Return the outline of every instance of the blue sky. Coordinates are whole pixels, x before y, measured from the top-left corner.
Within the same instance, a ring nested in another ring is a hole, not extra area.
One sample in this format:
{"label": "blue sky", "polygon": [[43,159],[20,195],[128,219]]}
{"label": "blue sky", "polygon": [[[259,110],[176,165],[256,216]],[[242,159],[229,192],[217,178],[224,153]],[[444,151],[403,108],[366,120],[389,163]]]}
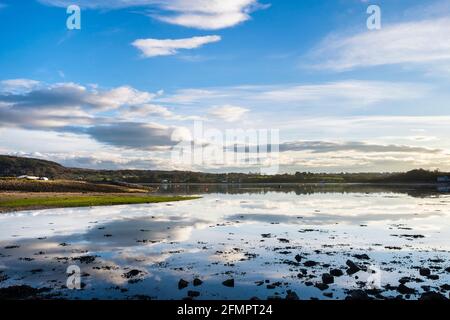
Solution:
{"label": "blue sky", "polygon": [[[67,165],[97,168],[181,169],[215,171],[247,171],[256,169],[230,163],[189,166],[171,161],[169,149],[192,129],[193,121],[203,121],[207,127],[223,131],[232,128],[276,129],[280,131],[280,171],[398,171],[420,167],[450,170],[449,112],[450,52],[450,0],[427,1],[400,0],[380,1],[358,0],[309,0],[305,1],[269,0],[145,0],[81,1],[47,0],[12,1],[0,0],[0,152],[51,159]],[[81,6],[81,30],[68,30],[66,26],[66,6],[74,3]],[[368,30],[366,8],[373,3],[381,7],[382,29]]]}

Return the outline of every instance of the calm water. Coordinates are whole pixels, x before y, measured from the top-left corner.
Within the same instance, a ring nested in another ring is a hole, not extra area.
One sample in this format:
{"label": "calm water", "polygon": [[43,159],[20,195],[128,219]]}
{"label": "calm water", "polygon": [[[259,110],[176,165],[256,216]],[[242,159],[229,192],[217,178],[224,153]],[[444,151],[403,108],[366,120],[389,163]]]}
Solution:
{"label": "calm water", "polygon": [[[450,258],[450,195],[433,189],[396,188],[392,189],[357,186],[324,186],[317,188],[293,186],[239,187],[209,186],[172,186],[159,188],[161,193],[201,194],[203,199],[174,203],[28,211],[0,215],[0,287],[24,284],[37,288],[50,288],[43,297],[89,299],[93,298],[120,299],[181,299],[187,296],[189,290],[198,292],[196,299],[238,299],[284,297],[291,289],[302,299],[341,299],[346,297],[350,290],[375,288],[372,293],[381,298],[399,296],[399,280],[415,292],[402,298],[416,299],[426,290],[440,292],[448,297],[448,293]],[[69,265],[79,265],[83,290],[70,290],[65,287],[67,278],[66,270]],[[327,286],[322,286],[322,275],[331,269],[340,269],[345,273]],[[362,270],[351,275],[346,274],[348,259],[356,263]],[[432,277],[419,275],[419,267],[429,267]],[[189,281],[188,287],[179,290],[178,285],[180,278]],[[227,287],[221,283],[228,279],[234,279],[234,287]],[[197,287],[192,284],[194,277],[204,282]]]}

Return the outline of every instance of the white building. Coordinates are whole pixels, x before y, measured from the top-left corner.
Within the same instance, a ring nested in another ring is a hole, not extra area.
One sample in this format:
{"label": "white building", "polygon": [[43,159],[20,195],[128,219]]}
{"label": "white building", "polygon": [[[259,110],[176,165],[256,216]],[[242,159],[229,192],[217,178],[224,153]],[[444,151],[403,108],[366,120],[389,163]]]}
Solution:
{"label": "white building", "polygon": [[22,175],[17,177],[19,179],[36,180],[41,180],[46,181],[50,180],[46,177],[41,177],[25,175]]}

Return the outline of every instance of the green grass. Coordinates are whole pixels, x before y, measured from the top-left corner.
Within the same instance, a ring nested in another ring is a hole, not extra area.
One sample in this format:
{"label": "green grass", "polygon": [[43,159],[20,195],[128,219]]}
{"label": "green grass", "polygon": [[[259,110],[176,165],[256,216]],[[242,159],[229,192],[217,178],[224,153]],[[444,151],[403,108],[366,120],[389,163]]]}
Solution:
{"label": "green grass", "polygon": [[108,195],[102,196],[75,196],[53,197],[32,197],[12,199],[11,198],[0,200],[0,209],[12,210],[32,208],[52,208],[75,207],[102,206],[129,204],[159,203],[164,202],[170,202],[197,199],[200,197],[168,196],[138,196],[116,195]]}

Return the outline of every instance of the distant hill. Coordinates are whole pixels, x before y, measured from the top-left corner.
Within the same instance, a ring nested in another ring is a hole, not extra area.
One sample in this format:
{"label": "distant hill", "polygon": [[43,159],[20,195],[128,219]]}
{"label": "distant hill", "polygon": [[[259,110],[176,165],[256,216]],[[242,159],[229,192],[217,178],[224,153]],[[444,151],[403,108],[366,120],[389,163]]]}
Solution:
{"label": "distant hill", "polygon": [[283,174],[267,176],[254,173],[222,173],[218,174],[184,171],[137,170],[96,170],[77,168],[67,168],[55,162],[38,159],[0,155],[0,177],[16,177],[22,175],[44,176],[54,179],[63,179],[80,180],[98,182],[156,183],[166,182],[179,183],[320,183],[324,182],[329,183],[436,183],[438,176],[450,176],[450,173],[418,169],[403,173],[340,173],[334,174],[326,173],[297,172],[293,174]]}
{"label": "distant hill", "polygon": [[39,159],[21,157],[9,156],[0,156],[0,176],[9,176],[30,175],[39,176],[56,177],[62,175],[67,169],[58,163]]}

